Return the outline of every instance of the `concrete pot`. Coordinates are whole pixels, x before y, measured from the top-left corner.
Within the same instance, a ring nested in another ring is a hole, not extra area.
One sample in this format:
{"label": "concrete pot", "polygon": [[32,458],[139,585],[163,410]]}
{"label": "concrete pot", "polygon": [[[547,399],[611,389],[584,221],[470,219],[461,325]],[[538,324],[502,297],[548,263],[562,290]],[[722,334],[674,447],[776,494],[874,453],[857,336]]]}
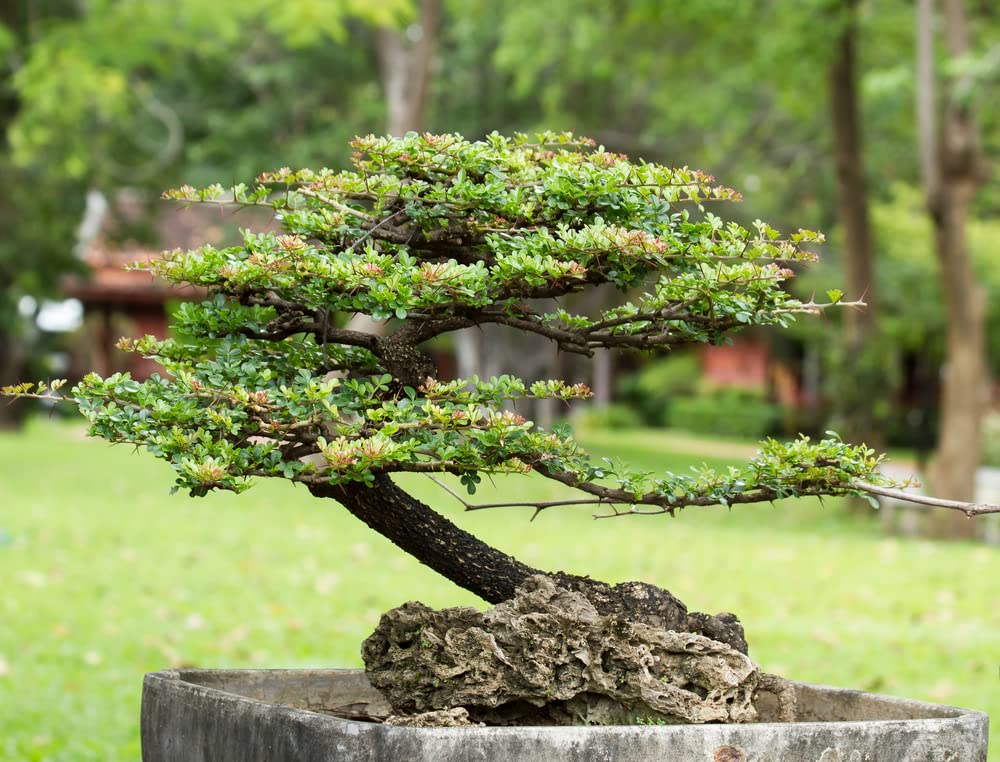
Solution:
{"label": "concrete pot", "polygon": [[[360,670],[177,670],[147,674],[144,684],[141,729],[143,762],[410,762],[580,761],[647,762],[651,760],[730,762],[777,760],[784,762],[986,762],[988,719],[984,713],[843,689],[796,683],[798,721],[731,725],[475,728],[402,728],[342,718],[348,716],[387,714],[388,707]],[[759,707],[763,719],[767,719],[768,707]]]}

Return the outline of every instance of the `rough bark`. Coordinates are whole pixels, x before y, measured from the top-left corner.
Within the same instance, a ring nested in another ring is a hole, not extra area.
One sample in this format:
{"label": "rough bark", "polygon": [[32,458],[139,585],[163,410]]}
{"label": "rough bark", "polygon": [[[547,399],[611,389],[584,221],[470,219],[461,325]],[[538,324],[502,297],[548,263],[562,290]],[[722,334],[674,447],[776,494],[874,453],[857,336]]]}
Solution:
{"label": "rough bark", "polygon": [[388,476],[377,476],[371,488],[355,482],[339,486],[315,486],[310,488],[314,495],[334,498],[368,526],[423,563],[453,582],[491,603],[497,603],[512,597],[518,585],[531,575],[541,573],[471,535],[395,485]]}
{"label": "rough bark", "polygon": [[[371,487],[356,482],[340,485],[314,485],[309,488],[315,496],[333,498],[364,523],[427,566],[461,587],[494,604],[511,599],[520,585],[531,576],[545,574],[496,549],[462,529],[395,485],[388,476],[378,475]],[[737,617],[729,613],[714,615],[688,611],[684,604],[667,591],[643,582],[628,582],[612,585],[585,577],[558,572],[549,575],[565,588],[584,594],[601,615],[615,614],[632,622],[641,622],[664,629],[696,633],[727,644],[744,654],[748,649],[743,629]]]}
{"label": "rough bark", "polygon": [[[975,116],[968,99],[955,97],[963,82],[950,81],[942,99],[936,100],[933,58],[933,0],[919,0],[917,20],[918,121],[927,205],[934,227],[934,246],[938,261],[946,315],[946,354],[943,372],[939,439],[927,477],[933,491],[943,497],[960,500],[974,499],[975,477],[981,454],[981,422],[988,394],[985,354],[985,294],[975,275],[966,238],[966,223],[971,202],[986,173]],[[949,57],[965,56],[969,48],[969,36],[963,0],[942,0],[943,29]],[[963,517],[946,515],[932,519],[935,535],[961,537],[974,535],[974,525]],[[934,116],[941,113],[940,123]]]}
{"label": "rough bark", "polygon": [[841,25],[834,58],[829,69],[830,103],[837,185],[839,219],[844,235],[844,256],[847,290],[851,298],[864,298],[868,306],[866,310],[846,310],[844,314],[845,377],[853,380],[851,387],[857,391],[847,394],[844,402],[842,432],[849,441],[864,442],[877,449],[879,442],[873,417],[874,387],[880,382],[878,368],[872,367],[871,345],[877,330],[877,308],[874,273],[874,258],[863,157],[863,143],[859,105],[857,62],[857,0],[844,0],[840,3]]}

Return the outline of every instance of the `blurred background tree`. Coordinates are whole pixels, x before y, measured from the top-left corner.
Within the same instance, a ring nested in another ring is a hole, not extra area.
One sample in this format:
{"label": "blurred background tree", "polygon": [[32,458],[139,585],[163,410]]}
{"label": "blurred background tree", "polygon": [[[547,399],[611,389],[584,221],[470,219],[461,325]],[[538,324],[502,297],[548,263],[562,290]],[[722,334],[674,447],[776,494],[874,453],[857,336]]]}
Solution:
{"label": "blurred background tree", "polygon": [[[342,165],[347,157],[337,152],[350,135],[420,129],[461,132],[471,139],[496,130],[572,129],[629,155],[701,168],[744,191],[740,222],[762,218],[829,231],[824,270],[812,284],[841,284],[850,299],[865,294],[871,308],[827,323],[803,326],[798,341],[759,337],[783,375],[762,391],[714,390],[708,381],[681,397],[707,399],[716,410],[761,403],[746,425],[766,428],[839,428],[853,440],[877,441],[875,431],[887,432],[888,443],[930,450],[953,418],[938,416],[941,368],[952,360],[945,337],[956,316],[945,300],[922,172],[917,110],[917,8],[905,0],[771,0],[755,3],[630,0],[489,3],[484,0],[237,0],[158,2],[154,0],[12,0],[0,12],[2,166],[0,266],[0,382],[26,375],[33,329],[29,307],[56,293],[62,274],[78,266],[72,243],[89,191],[111,196],[124,186],[149,195],[182,181],[198,185],[224,175],[245,182],[261,171],[287,165]],[[974,114],[980,155],[989,158],[1000,150],[1000,10],[992,1],[927,1],[926,13],[943,31],[959,7],[968,30],[963,48],[938,42],[928,58],[939,98],[931,101],[943,135],[957,114]],[[969,258],[984,289],[985,338],[971,341],[995,379],[998,369],[997,250],[991,219],[1000,208],[1000,182],[983,172],[957,216],[968,219]],[[454,346],[462,373],[491,370],[482,339],[528,378],[566,360],[542,349],[506,346],[506,333],[469,331]],[[626,375],[647,361],[638,357],[613,373],[607,364],[594,381],[600,398],[610,402],[614,378],[624,392],[645,388]],[[952,485],[939,478],[946,494],[969,488],[978,457],[973,446]],[[797,404],[774,411],[775,389],[792,377]],[[986,398],[967,393],[980,413],[965,416],[961,437],[979,439],[967,422],[984,418]],[[648,402],[629,411],[632,420],[649,420]],[[681,418],[719,421],[695,406]]]}
{"label": "blurred background tree", "polygon": [[[927,206],[934,229],[934,250],[938,261],[946,321],[946,338],[940,406],[940,437],[928,478],[934,488],[953,496],[974,495],[977,466],[980,461],[983,411],[989,399],[985,352],[986,294],[973,265],[968,237],[969,213],[979,188],[990,175],[982,150],[977,115],[976,78],[965,59],[970,56],[972,40],[964,0],[941,0],[940,32],[947,55],[944,77],[940,79],[935,66],[935,2],[920,0],[917,4],[917,111],[922,175]],[[951,534],[971,533],[967,526],[946,521],[941,528]]]}
{"label": "blurred background tree", "polygon": [[[0,384],[9,384],[29,373],[42,372],[30,350],[35,334],[34,319],[38,309],[37,298],[54,294],[60,274],[74,267],[73,242],[84,200],[84,188],[72,178],[39,163],[15,162],[11,149],[10,128],[23,110],[22,97],[12,78],[32,51],[32,9],[51,18],[71,18],[73,3],[54,0],[32,8],[15,2],[0,6],[0,175],[4,180],[0,189],[0,310]],[[0,428],[16,424],[26,411],[8,406],[0,406]]]}

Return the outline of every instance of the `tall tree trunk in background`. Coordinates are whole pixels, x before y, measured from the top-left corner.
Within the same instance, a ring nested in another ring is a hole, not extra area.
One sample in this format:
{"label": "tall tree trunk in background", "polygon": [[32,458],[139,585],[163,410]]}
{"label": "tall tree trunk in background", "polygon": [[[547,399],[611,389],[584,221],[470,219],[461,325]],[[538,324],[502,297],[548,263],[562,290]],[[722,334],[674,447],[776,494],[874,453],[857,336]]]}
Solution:
{"label": "tall tree trunk in background", "polygon": [[593,379],[592,386],[594,407],[607,408],[614,400],[614,358],[610,349],[599,349],[595,351],[593,362]]}
{"label": "tall tree trunk in background", "polygon": [[390,135],[400,136],[409,131],[419,131],[423,129],[424,115],[432,64],[440,33],[441,19],[441,0],[421,0],[419,7],[420,15],[416,21],[404,30],[382,28],[378,30],[378,54],[388,116],[387,130]]}
{"label": "tall tree trunk in background", "polygon": [[[390,135],[400,136],[410,131],[421,131],[424,127],[424,117],[432,63],[440,33],[442,9],[440,0],[421,0],[419,4],[419,19],[403,30],[384,28],[378,30],[377,49],[387,108],[387,130]],[[488,376],[484,354],[484,332],[495,333],[496,327],[489,326],[481,328],[469,328],[455,334],[454,345],[459,377]],[[365,316],[357,316],[352,322],[359,320]],[[360,330],[371,330],[362,326]]]}
{"label": "tall tree trunk in background", "polygon": [[[928,209],[933,222],[935,243],[946,315],[946,353],[943,371],[939,438],[927,478],[936,495],[966,501],[974,499],[975,477],[981,454],[981,422],[988,394],[985,354],[985,291],[976,279],[966,240],[966,225],[970,204],[986,173],[976,121],[968,99],[958,96],[964,82],[949,79],[946,91],[940,99],[935,99],[934,42],[934,0],[917,0],[917,108],[921,160]],[[969,49],[968,28],[963,0],[941,0],[943,27],[948,54],[952,59],[965,55]],[[946,517],[935,517],[933,531],[940,536],[962,537],[974,534],[974,524],[958,514]]]}
{"label": "tall tree trunk in background", "polygon": [[[431,68],[440,34],[441,18],[441,0],[420,0],[420,17],[404,29],[382,27],[377,30],[377,52],[387,111],[387,134],[400,137],[410,131],[421,131],[423,127]],[[374,321],[371,317],[358,313],[351,318],[347,327],[353,330],[381,335],[385,333],[385,324]]]}
{"label": "tall tree trunk in background", "polygon": [[843,396],[845,409],[840,412],[842,432],[849,441],[864,443],[877,448],[880,444],[874,419],[874,406],[884,374],[878,365],[873,344],[877,336],[878,322],[874,272],[874,258],[863,157],[863,146],[859,105],[857,59],[857,0],[841,0],[838,4],[840,31],[829,71],[830,103],[837,185],[839,220],[844,233],[844,254],[848,294],[855,300],[863,295],[868,305],[865,311],[847,310],[844,315],[844,379],[855,392]]}

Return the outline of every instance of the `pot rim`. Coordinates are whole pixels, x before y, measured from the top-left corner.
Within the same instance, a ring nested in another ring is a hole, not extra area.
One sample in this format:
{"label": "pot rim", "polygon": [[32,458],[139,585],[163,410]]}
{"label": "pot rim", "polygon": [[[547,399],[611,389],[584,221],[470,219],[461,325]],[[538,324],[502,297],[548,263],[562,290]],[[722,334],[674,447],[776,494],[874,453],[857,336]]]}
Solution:
{"label": "pot rim", "polygon": [[871,729],[907,726],[946,728],[955,725],[988,726],[989,716],[983,711],[858,690],[791,680],[787,681],[799,692],[815,692],[831,697],[839,696],[845,699],[868,698],[927,716],[910,719],[813,720],[786,722],[724,723],[647,725],[542,726],[400,727],[339,717],[329,713],[287,704],[275,703],[198,682],[197,677],[249,676],[264,674],[277,677],[336,676],[355,678],[365,672],[359,669],[201,669],[175,668],[146,673],[143,684],[151,686],[159,683],[184,684],[186,690],[206,696],[225,697],[229,701],[269,707],[270,711],[300,717],[305,714],[311,723],[338,725],[347,724],[352,734],[377,728],[384,732],[396,731],[459,734],[523,735],[526,731],[548,735],[568,732],[607,733],[689,732],[698,728],[759,728],[763,730],[780,728],[801,730],[850,726],[861,726]]}

